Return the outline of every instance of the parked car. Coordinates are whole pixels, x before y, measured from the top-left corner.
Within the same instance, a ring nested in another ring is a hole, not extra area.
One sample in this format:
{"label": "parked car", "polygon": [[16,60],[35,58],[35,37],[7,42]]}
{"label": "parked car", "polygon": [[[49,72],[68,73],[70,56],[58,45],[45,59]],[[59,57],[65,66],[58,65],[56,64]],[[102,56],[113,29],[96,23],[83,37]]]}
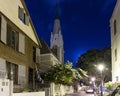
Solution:
{"label": "parked car", "polygon": [[93,89],[88,89],[87,88],[86,93],[94,93]]}
{"label": "parked car", "polygon": [[118,86],[117,87],[111,94],[107,95],[109,96],[120,96],[120,85]]}

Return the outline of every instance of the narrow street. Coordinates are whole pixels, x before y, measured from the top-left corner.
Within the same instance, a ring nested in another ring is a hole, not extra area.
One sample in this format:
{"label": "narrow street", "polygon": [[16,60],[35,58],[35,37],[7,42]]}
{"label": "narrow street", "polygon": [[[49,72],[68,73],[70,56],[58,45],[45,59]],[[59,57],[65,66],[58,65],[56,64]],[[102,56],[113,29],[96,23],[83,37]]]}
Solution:
{"label": "narrow street", "polygon": [[82,91],[78,93],[72,93],[65,96],[94,96],[94,94],[90,94],[89,92],[89,94],[83,91]]}

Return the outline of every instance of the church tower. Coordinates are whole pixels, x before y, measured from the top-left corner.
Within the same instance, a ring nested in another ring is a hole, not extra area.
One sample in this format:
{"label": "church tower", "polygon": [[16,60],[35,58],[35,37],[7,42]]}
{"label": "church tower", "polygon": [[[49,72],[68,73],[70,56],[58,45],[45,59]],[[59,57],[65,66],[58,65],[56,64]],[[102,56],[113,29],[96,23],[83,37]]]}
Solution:
{"label": "church tower", "polygon": [[60,23],[58,9],[58,5],[56,2],[56,12],[55,19],[54,23],[53,32],[51,32],[50,46],[51,49],[55,55],[61,63],[64,63],[64,54],[63,41],[63,37],[62,36]]}

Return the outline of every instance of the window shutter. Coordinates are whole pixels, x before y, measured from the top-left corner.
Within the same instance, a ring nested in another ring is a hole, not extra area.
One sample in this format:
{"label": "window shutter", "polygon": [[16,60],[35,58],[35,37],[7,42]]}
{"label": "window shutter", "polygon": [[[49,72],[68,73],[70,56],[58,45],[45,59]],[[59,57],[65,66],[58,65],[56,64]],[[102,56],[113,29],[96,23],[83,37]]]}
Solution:
{"label": "window shutter", "polygon": [[1,39],[1,15],[0,17],[0,41]]}
{"label": "window shutter", "polygon": [[0,78],[5,78],[6,76],[6,61],[4,59],[0,58]]}
{"label": "window shutter", "polygon": [[7,33],[7,23],[4,17],[2,15],[1,26],[1,41],[5,43],[6,45],[6,39],[7,35],[6,37]]}
{"label": "window shutter", "polygon": [[24,9],[20,7],[19,8],[19,13],[18,14],[20,19],[22,20],[24,17]]}
{"label": "window shutter", "polygon": [[40,49],[38,48],[36,48],[36,63],[40,63]]}
{"label": "window shutter", "polygon": [[29,16],[25,14],[25,24],[28,25],[29,25]]}
{"label": "window shutter", "polygon": [[18,68],[18,84],[24,84],[25,82],[25,66],[21,65],[19,65]]}
{"label": "window shutter", "polygon": [[20,52],[24,54],[25,52],[25,36],[23,34],[19,33],[19,52]]}

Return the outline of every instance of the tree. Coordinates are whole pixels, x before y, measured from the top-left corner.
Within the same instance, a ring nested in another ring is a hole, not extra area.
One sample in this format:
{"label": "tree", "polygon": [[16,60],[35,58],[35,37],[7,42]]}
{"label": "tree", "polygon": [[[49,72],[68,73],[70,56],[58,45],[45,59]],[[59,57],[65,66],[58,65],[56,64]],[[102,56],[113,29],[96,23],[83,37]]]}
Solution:
{"label": "tree", "polygon": [[53,66],[52,65],[46,73],[42,73],[45,75],[42,75],[44,80],[47,82],[51,82],[49,83],[54,82],[56,84],[68,85],[72,83],[73,79],[77,79],[78,80],[82,78],[83,77],[79,74],[78,70],[77,70],[73,68],[72,67],[72,63],[70,62],[68,62],[64,64],[57,64]]}
{"label": "tree", "polygon": [[99,78],[100,74],[100,73],[97,68],[96,68],[99,63],[103,63],[104,64],[106,69],[102,72],[104,72],[104,78],[105,76],[104,81],[108,81],[111,80],[111,51],[110,47],[106,47],[101,50],[95,49],[89,50],[85,53],[81,55],[78,59],[77,63],[77,67],[78,67],[86,71],[87,71],[89,76],[95,76]]}

